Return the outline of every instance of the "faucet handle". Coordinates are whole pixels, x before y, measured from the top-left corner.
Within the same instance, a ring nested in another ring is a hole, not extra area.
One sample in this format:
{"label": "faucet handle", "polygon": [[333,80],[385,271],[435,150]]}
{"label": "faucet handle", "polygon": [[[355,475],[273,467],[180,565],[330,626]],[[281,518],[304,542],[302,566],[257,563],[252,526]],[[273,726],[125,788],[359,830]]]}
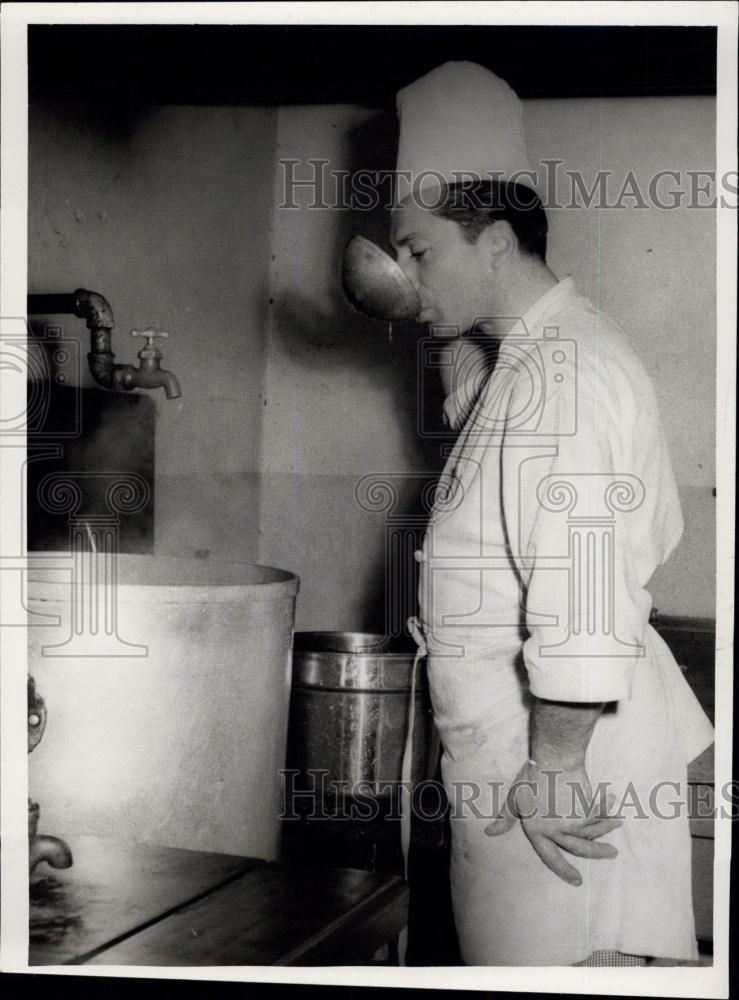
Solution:
{"label": "faucet handle", "polygon": [[156,349],[153,342],[155,338],[160,338],[165,339],[169,337],[169,333],[166,331],[156,331],[152,328],[148,328],[140,331],[135,329],[131,331],[131,337],[145,337],[147,340],[146,349]]}

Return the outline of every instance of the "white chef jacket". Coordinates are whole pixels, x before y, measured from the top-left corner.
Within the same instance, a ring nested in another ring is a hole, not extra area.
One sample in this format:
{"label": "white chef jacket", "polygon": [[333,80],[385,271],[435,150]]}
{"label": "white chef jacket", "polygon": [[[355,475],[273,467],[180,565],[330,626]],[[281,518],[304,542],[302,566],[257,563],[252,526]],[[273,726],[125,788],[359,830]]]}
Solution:
{"label": "white chef jacket", "polygon": [[[435,717],[444,748],[442,771],[452,806],[452,896],[463,958],[470,964],[514,965],[573,964],[599,949],[673,958],[696,957],[691,892],[686,765],[710,744],[713,730],[668,649],[648,623],[651,601],[645,586],[677,544],[683,527],[677,491],[651,381],[617,327],[580,296],[569,278],[548,291],[502,340],[495,369],[476,399],[461,385],[445,402],[446,417],[460,432],[442,475],[422,552],[419,598]],[[620,804],[635,795],[639,805],[624,810],[625,824],[606,839],[620,849],[618,859],[589,862],[567,856],[583,875],[583,886],[573,889],[544,866],[517,825],[505,835],[490,839],[483,833],[497,809],[487,782],[510,783],[528,756],[528,724],[533,695],[556,701],[610,703],[596,725],[587,755],[591,783],[607,782]],[[661,818],[665,788],[670,787],[679,818]],[[463,801],[479,788],[474,806]]]}

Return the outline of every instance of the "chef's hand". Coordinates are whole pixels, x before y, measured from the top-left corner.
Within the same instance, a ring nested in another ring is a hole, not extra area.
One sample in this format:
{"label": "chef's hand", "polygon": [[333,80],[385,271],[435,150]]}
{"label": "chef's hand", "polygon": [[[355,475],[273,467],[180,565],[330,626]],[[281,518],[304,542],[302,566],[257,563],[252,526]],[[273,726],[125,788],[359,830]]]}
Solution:
{"label": "chef's hand", "polygon": [[606,815],[616,799],[612,794],[593,802],[590,781],[584,766],[570,766],[566,769],[543,769],[533,761],[526,761],[512,784],[500,815],[484,830],[490,837],[506,833],[518,820],[534,849],[544,864],[565,881],[574,886],[581,885],[582,879],[579,871],[564,858],[562,851],[587,859],[607,859],[617,857],[618,850],[612,845],[597,840],[622,825],[622,821]]}

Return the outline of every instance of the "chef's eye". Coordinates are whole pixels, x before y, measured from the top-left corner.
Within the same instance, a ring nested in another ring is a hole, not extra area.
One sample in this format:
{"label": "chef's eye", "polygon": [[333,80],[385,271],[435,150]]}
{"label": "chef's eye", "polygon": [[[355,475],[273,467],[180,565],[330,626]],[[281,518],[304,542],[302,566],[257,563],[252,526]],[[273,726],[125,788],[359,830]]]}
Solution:
{"label": "chef's eye", "polygon": [[411,252],[410,256],[415,259],[422,259],[427,252],[427,248],[422,250]]}

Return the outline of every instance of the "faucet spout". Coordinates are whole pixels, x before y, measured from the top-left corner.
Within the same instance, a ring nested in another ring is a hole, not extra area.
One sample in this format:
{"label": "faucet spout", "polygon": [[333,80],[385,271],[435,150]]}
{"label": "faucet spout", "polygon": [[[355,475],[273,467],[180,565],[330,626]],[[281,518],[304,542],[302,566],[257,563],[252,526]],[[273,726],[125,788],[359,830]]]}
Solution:
{"label": "faucet spout", "polygon": [[39,863],[46,862],[52,867],[58,869],[70,868],[73,862],[71,851],[68,846],[59,838],[47,835],[38,835],[31,840],[29,847],[29,871],[33,871]]}
{"label": "faucet spout", "polygon": [[163,387],[165,391],[165,398],[170,399],[178,398],[182,395],[180,386],[176,376],[171,372],[160,368],[159,376]]}
{"label": "faucet spout", "polygon": [[178,380],[174,374],[162,369],[161,374],[164,380],[163,384],[165,392],[165,397],[168,399],[180,398],[182,394]]}
{"label": "faucet spout", "polygon": [[141,336],[146,338],[146,346],[137,354],[140,360],[138,368],[128,365],[120,366],[115,374],[119,387],[128,390],[135,388],[153,389],[163,387],[167,399],[179,398],[181,394],[179,383],[175,375],[171,372],[161,368],[162,353],[158,349],[154,343],[155,338],[166,338],[170,335],[165,331],[155,332],[152,328],[143,331],[133,330],[132,336],[137,337]]}
{"label": "faucet spout", "polygon": [[33,871],[38,864],[45,861],[54,868],[61,869],[71,867],[73,860],[71,851],[64,841],[56,837],[37,833],[40,810],[38,804],[28,801],[29,860],[29,872]]}
{"label": "faucet spout", "polygon": [[[160,358],[142,358],[138,368],[131,365],[121,366],[116,373],[116,379],[121,389],[130,390],[135,388],[152,389],[164,387],[166,399],[180,398],[181,394],[180,385],[175,375],[169,371],[160,368]],[[141,351],[139,356],[145,353]]]}

